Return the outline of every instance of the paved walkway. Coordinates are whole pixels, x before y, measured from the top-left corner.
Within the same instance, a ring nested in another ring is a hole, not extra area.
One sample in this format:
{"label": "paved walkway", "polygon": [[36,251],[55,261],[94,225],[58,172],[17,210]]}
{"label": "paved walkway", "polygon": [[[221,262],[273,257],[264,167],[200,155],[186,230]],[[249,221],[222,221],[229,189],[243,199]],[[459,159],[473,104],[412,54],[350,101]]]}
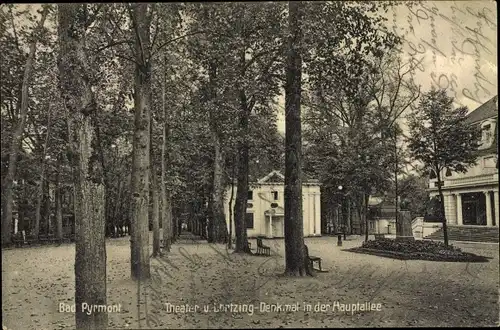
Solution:
{"label": "paved walkway", "polygon": [[[152,259],[152,273],[160,275],[153,283],[141,283],[138,297],[138,284],[130,280],[130,265],[129,236],[107,241],[108,269],[108,304],[121,304],[121,311],[109,314],[109,328],[116,329],[147,327],[156,328],[254,328],[304,327],[459,326],[492,326],[498,321],[498,247],[484,244],[461,244],[464,250],[495,258],[488,263],[465,264],[424,261],[403,261],[351,253],[342,249],[361,245],[362,237],[351,237],[339,248],[334,237],[305,238],[310,254],[323,258],[322,266],[329,271],[312,278],[287,278],[282,276],[284,269],[284,240],[269,240],[265,243],[273,248],[274,256],[266,257],[233,254],[221,245],[212,245],[200,240],[191,240],[186,234],[177,242],[166,259]],[[61,302],[71,304],[74,300],[74,245],[64,245],[59,247],[44,247],[2,251],[2,308],[3,324],[12,329],[53,329],[74,328],[74,314],[60,313],[57,308]],[[355,304],[358,310],[367,303],[379,305],[381,310],[343,311],[336,307]],[[188,311],[197,306],[198,311]]]}

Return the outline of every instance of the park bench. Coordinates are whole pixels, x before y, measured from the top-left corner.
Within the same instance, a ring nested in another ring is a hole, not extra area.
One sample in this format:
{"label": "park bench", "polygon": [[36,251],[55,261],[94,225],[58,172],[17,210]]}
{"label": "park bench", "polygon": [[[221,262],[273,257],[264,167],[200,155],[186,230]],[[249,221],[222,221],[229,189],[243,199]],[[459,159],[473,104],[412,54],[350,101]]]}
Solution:
{"label": "park bench", "polygon": [[402,242],[411,241],[415,241],[415,237],[413,236],[397,236],[395,239],[396,242]]}
{"label": "park bench", "polygon": [[385,237],[385,235],[383,234],[374,234],[375,238],[375,240],[383,240]]}
{"label": "park bench", "polygon": [[42,235],[44,236],[39,236],[39,242],[43,244],[48,244],[55,243],[60,244],[62,243],[62,239],[56,237],[52,235]]}
{"label": "park bench", "polygon": [[270,256],[270,247],[267,246],[263,244],[262,237],[257,237],[257,249],[256,254],[259,255],[266,255]]}
{"label": "park bench", "polygon": [[21,238],[17,237],[13,237],[12,239],[12,243],[17,247],[21,247],[24,243],[24,240]]}
{"label": "park bench", "polygon": [[26,235],[25,231],[21,231],[23,232],[17,233],[21,235],[15,235],[12,239],[13,244],[17,247],[21,247],[24,245],[29,245],[30,243],[30,241],[26,239]]}
{"label": "park bench", "polygon": [[[320,257],[314,256],[309,255],[309,253],[307,245],[304,245],[305,251],[306,256],[308,257],[308,261],[310,264],[311,269],[317,270],[323,272],[321,265],[321,261],[322,259]],[[314,263],[315,261],[318,265],[319,270],[314,268]]]}

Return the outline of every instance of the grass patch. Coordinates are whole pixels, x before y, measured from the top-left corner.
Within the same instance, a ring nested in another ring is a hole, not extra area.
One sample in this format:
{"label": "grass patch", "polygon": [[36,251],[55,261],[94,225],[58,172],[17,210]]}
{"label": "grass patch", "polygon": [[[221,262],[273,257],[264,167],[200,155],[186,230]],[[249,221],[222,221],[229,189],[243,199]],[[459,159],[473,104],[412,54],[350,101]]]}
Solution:
{"label": "grass patch", "polygon": [[437,261],[460,262],[488,262],[489,258],[471,253],[462,251],[461,249],[452,245],[446,246],[441,242],[423,240],[407,241],[398,241],[391,239],[383,239],[364,242],[361,247],[354,248],[345,250],[351,252],[368,254],[402,260],[420,260]]}

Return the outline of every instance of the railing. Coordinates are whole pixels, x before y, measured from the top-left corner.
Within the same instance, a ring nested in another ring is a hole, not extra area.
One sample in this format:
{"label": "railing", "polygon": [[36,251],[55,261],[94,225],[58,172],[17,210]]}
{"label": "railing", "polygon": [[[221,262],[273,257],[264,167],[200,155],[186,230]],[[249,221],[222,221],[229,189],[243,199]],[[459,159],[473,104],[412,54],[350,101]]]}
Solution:
{"label": "railing", "polygon": [[412,232],[414,237],[420,239],[430,235],[435,232],[442,228],[442,223],[440,222],[424,222],[424,218],[422,217],[417,217],[412,220]]}

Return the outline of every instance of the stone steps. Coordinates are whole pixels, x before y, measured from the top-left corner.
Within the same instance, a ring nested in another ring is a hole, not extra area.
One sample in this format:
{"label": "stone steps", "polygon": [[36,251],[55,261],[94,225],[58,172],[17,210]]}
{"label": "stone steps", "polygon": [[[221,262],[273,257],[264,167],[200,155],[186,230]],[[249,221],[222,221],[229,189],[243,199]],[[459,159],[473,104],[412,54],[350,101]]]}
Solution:
{"label": "stone steps", "polygon": [[[461,227],[450,226],[448,229],[448,240],[461,241],[488,242],[499,242],[499,229],[496,227]],[[441,229],[434,233],[425,237],[424,239],[428,239],[443,240],[443,230]]]}

